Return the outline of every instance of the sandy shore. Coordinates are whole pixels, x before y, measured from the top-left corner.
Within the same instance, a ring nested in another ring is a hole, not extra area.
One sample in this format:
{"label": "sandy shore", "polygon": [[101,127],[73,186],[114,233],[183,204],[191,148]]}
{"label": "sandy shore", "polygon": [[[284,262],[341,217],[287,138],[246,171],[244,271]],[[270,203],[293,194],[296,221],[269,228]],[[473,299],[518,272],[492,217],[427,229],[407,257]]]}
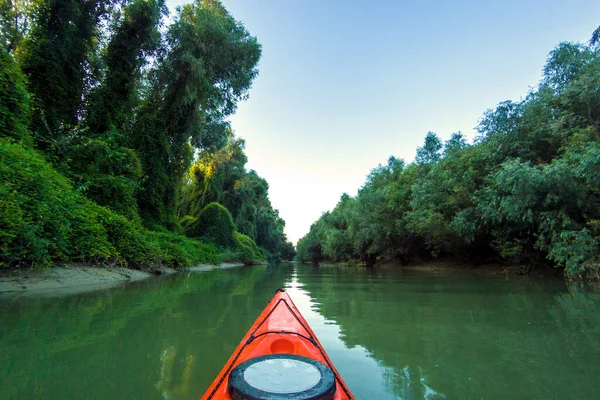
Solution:
{"label": "sandy shore", "polygon": [[[147,272],[125,268],[110,268],[75,264],[48,268],[44,270],[29,269],[23,270],[3,271],[0,275],[0,296],[8,296],[17,294],[24,295],[39,295],[46,296],[63,295],[87,292],[113,287],[126,282],[131,282],[146,279],[155,275]],[[179,271],[201,272],[210,271],[217,269],[226,269],[240,267],[244,264],[225,263],[220,265],[200,265],[184,269]],[[161,271],[164,274],[172,274],[180,270],[166,269]]]}

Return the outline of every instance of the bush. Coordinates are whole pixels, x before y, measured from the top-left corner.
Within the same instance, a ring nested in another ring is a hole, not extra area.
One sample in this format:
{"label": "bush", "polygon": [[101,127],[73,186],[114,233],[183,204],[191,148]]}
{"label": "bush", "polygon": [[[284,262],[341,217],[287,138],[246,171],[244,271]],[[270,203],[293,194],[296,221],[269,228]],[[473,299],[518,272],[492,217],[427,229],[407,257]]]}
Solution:
{"label": "bush", "polygon": [[36,151],[2,140],[0,144],[0,261],[1,265],[28,265],[47,266],[53,261],[91,259],[107,259],[115,255],[115,250],[109,241],[104,228],[95,217],[93,204],[72,190],[67,179],[54,170]]}
{"label": "bush", "polygon": [[0,139],[0,266],[29,266],[44,267],[58,261],[81,261],[101,263],[116,263],[140,269],[153,269],[159,267],[180,267],[203,263],[221,263],[220,254],[215,246],[174,233],[154,232],[146,229],[140,224],[95,203],[86,198],[72,188],[66,178],[60,174],[34,150]]}
{"label": "bush", "polygon": [[55,144],[60,157],[66,159],[62,172],[71,179],[75,187],[93,201],[131,219],[139,220],[136,197],[136,192],[139,188],[142,172],[140,160],[133,150],[125,148],[118,143],[120,134],[116,131],[94,138],[84,137],[80,131],[73,130],[59,140]]}
{"label": "bush", "polygon": [[189,215],[186,215],[185,217],[180,220],[180,225],[184,230],[185,231],[189,225],[195,221],[197,219]]}
{"label": "bush", "polygon": [[29,117],[29,102],[30,96],[26,88],[26,79],[13,58],[4,48],[0,48],[0,137],[9,138],[17,142],[28,141],[29,135],[27,130]]}
{"label": "bush", "polygon": [[190,237],[201,237],[222,247],[231,247],[236,245],[234,238],[234,233],[237,230],[231,215],[227,209],[216,202],[212,202],[203,208],[195,220],[188,223],[185,229],[186,235]]}
{"label": "bush", "polygon": [[240,260],[245,264],[251,264],[265,261],[265,257],[261,248],[257,246],[255,242],[248,236],[239,232],[235,232],[234,235],[236,245],[235,249],[239,254]]}

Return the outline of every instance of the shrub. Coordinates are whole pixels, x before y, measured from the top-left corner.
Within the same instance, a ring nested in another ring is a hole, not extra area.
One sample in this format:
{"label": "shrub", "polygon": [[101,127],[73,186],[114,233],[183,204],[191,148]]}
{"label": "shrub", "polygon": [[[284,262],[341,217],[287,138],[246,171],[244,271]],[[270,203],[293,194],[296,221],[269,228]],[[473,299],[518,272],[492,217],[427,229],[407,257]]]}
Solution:
{"label": "shrub", "polygon": [[218,203],[213,202],[204,207],[194,221],[190,222],[185,229],[186,235],[192,237],[201,237],[220,246],[225,247],[235,246],[234,235],[236,228],[231,215],[227,209]]}
{"label": "shrub", "polygon": [[79,131],[73,130],[59,140],[55,144],[59,153],[66,161],[61,171],[72,180],[75,187],[93,201],[133,220],[139,220],[135,195],[140,186],[142,172],[140,160],[134,151],[119,145],[119,133],[115,131],[93,138],[86,137]]}
{"label": "shrub", "polygon": [[255,242],[248,236],[239,232],[235,232],[234,235],[236,246],[236,250],[238,251],[240,259],[244,264],[252,264],[258,262],[265,262],[265,257],[261,248],[257,246]]}
{"label": "shrub", "polygon": [[143,269],[153,269],[159,267],[180,267],[203,263],[221,263],[220,254],[215,246],[174,233],[156,232],[145,229],[140,224],[95,203],[86,198],[72,188],[66,178],[60,174],[34,150],[0,139],[0,266],[29,266],[44,267],[58,261],[82,261],[102,263],[117,263],[131,267]]}
{"label": "shrub", "polygon": [[108,240],[103,227],[95,218],[93,204],[72,190],[67,179],[54,170],[36,151],[2,140],[0,146],[0,264],[5,265],[22,264],[44,266],[59,260],[107,259],[115,255],[115,250]]}
{"label": "shrub", "polygon": [[180,220],[180,224],[181,226],[184,230],[185,231],[189,225],[195,221],[197,219],[189,215],[187,215]]}

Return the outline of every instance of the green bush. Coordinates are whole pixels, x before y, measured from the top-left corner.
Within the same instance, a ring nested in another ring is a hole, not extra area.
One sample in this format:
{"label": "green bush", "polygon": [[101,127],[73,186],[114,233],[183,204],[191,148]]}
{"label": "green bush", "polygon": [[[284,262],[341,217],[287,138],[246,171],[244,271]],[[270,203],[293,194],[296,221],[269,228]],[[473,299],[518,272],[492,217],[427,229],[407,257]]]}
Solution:
{"label": "green bush", "polygon": [[238,232],[234,232],[235,244],[235,249],[238,253],[241,261],[245,264],[251,264],[265,261],[265,257],[261,248],[257,246],[255,242],[248,236]]}
{"label": "green bush", "polygon": [[61,170],[73,183],[75,187],[93,201],[131,219],[139,220],[135,192],[139,189],[142,172],[140,160],[134,151],[119,145],[119,133],[115,131],[93,138],[85,137],[80,131],[74,130],[55,143],[60,157],[66,160],[64,166]]}
{"label": "green bush", "polygon": [[36,151],[2,140],[0,146],[0,261],[1,265],[30,265],[43,266],[48,265],[53,261],[91,259],[107,259],[115,255],[115,250],[109,241],[103,226],[94,217],[93,204],[72,190],[67,179],[54,170]]}
{"label": "green bush", "polygon": [[218,203],[213,202],[204,207],[194,221],[190,222],[185,229],[186,235],[190,237],[201,237],[222,247],[230,247],[235,246],[234,233],[237,230],[231,215],[227,209]]}
{"label": "green bush", "polygon": [[23,74],[13,58],[4,48],[0,48],[0,137],[6,138],[10,138],[18,142],[28,141],[29,135],[27,130],[29,117],[29,102],[30,96],[26,88],[26,80]]}
{"label": "green bush", "polygon": [[220,254],[215,246],[174,233],[156,232],[145,229],[140,224],[95,203],[86,198],[72,188],[67,179],[52,168],[50,164],[34,150],[0,139],[0,266],[31,266],[44,267],[58,261],[81,261],[101,263],[115,263],[141,269],[154,269],[160,267],[171,267],[176,268],[203,263],[221,263]]}
{"label": "green bush", "polygon": [[180,220],[180,224],[181,226],[184,230],[185,231],[189,225],[195,221],[197,219],[189,215],[187,215]]}

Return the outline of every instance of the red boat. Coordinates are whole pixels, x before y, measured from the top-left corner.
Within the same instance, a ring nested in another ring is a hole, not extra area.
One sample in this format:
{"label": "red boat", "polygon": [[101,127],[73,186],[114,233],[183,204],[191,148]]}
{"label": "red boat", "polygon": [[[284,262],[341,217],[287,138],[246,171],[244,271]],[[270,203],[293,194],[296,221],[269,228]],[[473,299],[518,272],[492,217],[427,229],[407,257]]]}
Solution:
{"label": "red boat", "polygon": [[290,298],[284,290],[280,288],[254,323],[214,381],[200,400],[232,399],[237,400],[342,400],[354,398],[311,329]]}

